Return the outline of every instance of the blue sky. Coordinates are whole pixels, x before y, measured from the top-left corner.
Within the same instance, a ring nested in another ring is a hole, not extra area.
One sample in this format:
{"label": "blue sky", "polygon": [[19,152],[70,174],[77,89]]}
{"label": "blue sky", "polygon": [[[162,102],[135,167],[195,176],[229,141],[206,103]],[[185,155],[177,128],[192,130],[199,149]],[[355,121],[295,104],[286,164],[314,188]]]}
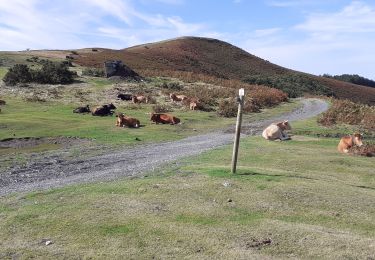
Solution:
{"label": "blue sky", "polygon": [[341,74],[345,73],[356,74],[375,79],[375,0],[364,0],[358,1],[344,0],[194,0],[0,0],[0,50],[49,49],[68,49],[90,47],[103,47],[119,49],[139,44],[163,40],[180,36],[199,36],[215,38],[229,42],[255,55],[285,67],[314,74]]}

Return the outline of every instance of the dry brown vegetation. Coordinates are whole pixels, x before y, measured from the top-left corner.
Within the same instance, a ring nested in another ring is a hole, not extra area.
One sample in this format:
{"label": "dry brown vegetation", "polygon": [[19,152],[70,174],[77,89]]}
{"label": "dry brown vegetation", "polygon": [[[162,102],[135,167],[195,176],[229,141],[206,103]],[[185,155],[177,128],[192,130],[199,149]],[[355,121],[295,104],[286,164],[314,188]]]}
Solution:
{"label": "dry brown vegetation", "polygon": [[195,82],[198,81],[225,86],[239,87],[241,80],[248,76],[254,76],[277,77],[278,75],[297,74],[315,81],[331,89],[333,95],[339,98],[345,98],[353,101],[371,104],[375,104],[375,89],[331,79],[311,75],[290,70],[264,60],[228,43],[213,39],[190,37],[184,37],[177,39],[149,44],[142,45],[120,50],[102,50],[98,52],[77,51],[80,54],[75,56],[74,62],[84,66],[93,67],[101,67],[104,61],[110,59],[122,60],[123,62],[143,76],[167,76],[179,78],[185,81]]}
{"label": "dry brown vegetation", "polygon": [[352,102],[348,100],[339,100],[333,99],[333,103],[329,110],[323,114],[318,122],[326,126],[330,126],[336,124],[342,124],[357,125],[365,129],[373,131],[375,130],[375,107],[373,106],[364,105]]}

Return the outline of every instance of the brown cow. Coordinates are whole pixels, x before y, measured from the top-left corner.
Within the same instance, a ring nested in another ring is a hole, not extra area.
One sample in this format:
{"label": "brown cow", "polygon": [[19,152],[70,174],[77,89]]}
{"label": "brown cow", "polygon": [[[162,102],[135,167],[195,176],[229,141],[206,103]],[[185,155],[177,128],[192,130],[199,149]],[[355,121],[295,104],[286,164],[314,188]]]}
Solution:
{"label": "brown cow", "polygon": [[174,102],[180,102],[188,99],[189,98],[185,95],[176,95],[175,93],[171,93],[170,96],[171,101]]}
{"label": "brown cow", "polygon": [[262,133],[262,135],[265,139],[270,140],[274,140],[278,139],[283,140],[287,140],[291,138],[284,132],[287,130],[291,130],[291,127],[287,120],[284,121],[276,123],[274,123],[267,127]]}
{"label": "brown cow", "polygon": [[195,110],[200,108],[201,106],[201,105],[198,99],[194,98],[192,98],[191,100],[190,98],[189,105],[190,110]]}
{"label": "brown cow", "polygon": [[362,135],[358,133],[355,133],[352,135],[342,137],[339,143],[337,148],[339,152],[344,153],[348,153],[350,148],[354,146],[356,146],[360,147],[363,145],[362,140],[363,136]]}
{"label": "brown cow", "polygon": [[149,98],[148,96],[140,95],[133,95],[132,97],[132,101],[134,104],[139,103],[149,103]]}
{"label": "brown cow", "polygon": [[0,100],[0,105],[6,105],[6,101],[2,100]]}
{"label": "brown cow", "polygon": [[140,126],[140,121],[138,119],[126,116],[122,113],[120,113],[116,115],[117,119],[116,122],[116,126],[122,127],[126,127],[126,126],[130,128],[130,127],[135,128],[139,128]]}
{"label": "brown cow", "polygon": [[111,103],[107,105],[104,105],[97,107],[92,110],[92,115],[95,116],[103,116],[112,115],[113,113],[112,109],[113,110],[117,108]]}
{"label": "brown cow", "polygon": [[151,113],[151,118],[149,119],[157,124],[161,123],[164,124],[170,124],[172,125],[180,123],[180,119],[174,116],[169,114],[159,113]]}

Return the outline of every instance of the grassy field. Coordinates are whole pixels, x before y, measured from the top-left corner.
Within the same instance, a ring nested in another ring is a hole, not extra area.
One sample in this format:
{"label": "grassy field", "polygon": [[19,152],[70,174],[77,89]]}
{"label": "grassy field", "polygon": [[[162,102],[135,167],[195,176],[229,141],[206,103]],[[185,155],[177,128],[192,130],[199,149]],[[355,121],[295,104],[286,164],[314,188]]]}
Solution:
{"label": "grassy field", "polygon": [[[124,111],[129,115],[138,118],[143,126],[138,129],[120,128],[115,126],[116,116],[100,117],[94,117],[90,115],[83,115],[72,113],[74,105],[66,105],[56,102],[26,102],[23,100],[14,98],[12,99],[7,99],[7,104],[2,110],[0,128],[0,140],[5,138],[67,136],[72,136],[96,140],[97,142],[111,144],[129,144],[140,143],[135,139],[137,138],[144,142],[154,142],[179,139],[184,137],[209,131],[216,128],[220,128],[235,123],[235,119],[218,117],[214,112],[207,112],[184,110],[173,112],[173,114],[181,118],[183,124],[174,126],[168,125],[159,125],[151,124],[149,117],[152,105],[144,105],[138,109],[130,110],[125,106],[119,106],[117,111]],[[289,111],[300,104],[297,100],[292,102],[283,104],[277,108],[264,110],[264,112],[247,116],[247,120],[254,120],[268,117]]]}
{"label": "grassy field", "polygon": [[[125,179],[114,182],[74,186],[27,194],[16,194],[0,199],[0,228],[2,235],[0,242],[0,258],[31,258],[78,259],[82,258],[149,259],[183,258],[196,259],[264,259],[274,258],[289,259],[373,259],[375,252],[375,212],[374,201],[375,193],[374,158],[341,155],[336,152],[337,138],[318,138],[311,136],[294,136],[291,142],[270,142],[257,137],[250,137],[243,140],[240,147],[238,174],[233,176],[229,172],[232,147],[228,146],[170,165],[143,178]],[[305,124],[316,131],[320,128],[310,120]],[[46,246],[44,240],[52,240],[52,245]],[[302,123],[297,128],[302,131]]]}

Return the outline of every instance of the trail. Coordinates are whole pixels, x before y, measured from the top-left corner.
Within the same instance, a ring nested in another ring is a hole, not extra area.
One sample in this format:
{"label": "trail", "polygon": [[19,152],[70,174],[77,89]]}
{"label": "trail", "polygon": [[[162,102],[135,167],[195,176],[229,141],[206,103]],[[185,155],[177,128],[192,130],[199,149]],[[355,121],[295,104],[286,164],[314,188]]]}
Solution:
{"label": "trail", "polygon": [[[2,196],[16,192],[26,192],[49,189],[73,184],[115,180],[122,177],[131,176],[139,176],[165,164],[178,160],[182,158],[198,154],[233,142],[233,129],[228,129],[207,134],[190,137],[177,141],[145,145],[132,148],[128,148],[105,155],[96,156],[86,159],[80,159],[65,161],[57,157],[30,162],[25,166],[13,168],[6,172],[0,174],[0,196]],[[325,101],[317,99],[303,99],[301,107],[289,113],[266,120],[249,123],[243,122],[243,126],[242,130],[243,136],[259,134],[263,128],[272,122],[287,119],[291,121],[306,119],[317,115],[328,109],[328,105]]]}

